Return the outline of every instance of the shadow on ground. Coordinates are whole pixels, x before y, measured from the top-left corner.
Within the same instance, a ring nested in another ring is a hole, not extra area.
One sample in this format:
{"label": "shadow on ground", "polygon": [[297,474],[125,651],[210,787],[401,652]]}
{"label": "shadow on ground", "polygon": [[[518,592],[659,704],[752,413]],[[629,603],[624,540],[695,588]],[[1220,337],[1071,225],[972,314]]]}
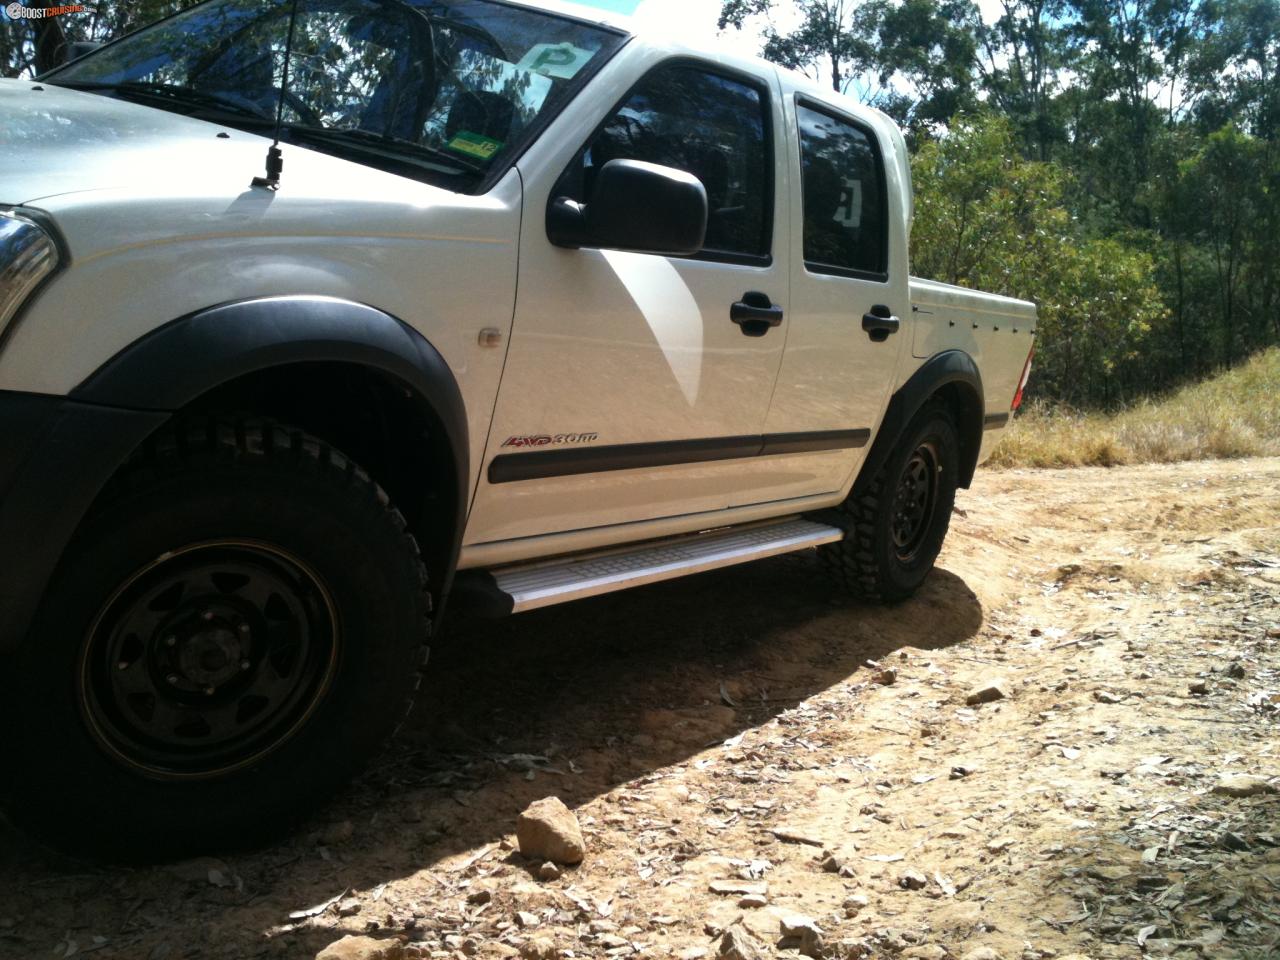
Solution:
{"label": "shadow on ground", "polygon": [[[267,849],[222,855],[229,887],[210,884],[207,864],[132,869],[90,866],[47,854],[0,826],[0,958],[44,955],[70,940],[99,957],[310,956],[334,938],[329,930],[281,929],[290,912],[326,901],[347,888],[366,890],[423,871],[450,868],[441,861],[501,841],[526,803],[554,792],[573,807],[660,768],[684,762],[711,743],[757,725],[904,646],[933,650],[968,640],[980,629],[984,615],[978,599],[959,576],[937,569],[915,600],[883,610],[834,598],[814,555],[794,555],[489,622],[452,617],[440,639],[416,711],[397,742],[360,781],[298,830]],[[413,913],[431,914],[431,876],[422,876],[420,902],[359,915],[387,933],[413,926]],[[350,840],[325,846],[319,835],[346,820],[355,828]]]}

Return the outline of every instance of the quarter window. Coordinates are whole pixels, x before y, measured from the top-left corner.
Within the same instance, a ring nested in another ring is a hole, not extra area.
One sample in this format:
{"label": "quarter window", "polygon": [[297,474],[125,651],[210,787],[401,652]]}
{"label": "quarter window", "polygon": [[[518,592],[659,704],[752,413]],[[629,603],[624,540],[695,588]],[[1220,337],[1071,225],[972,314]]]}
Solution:
{"label": "quarter window", "polygon": [[886,224],[880,156],[871,136],[860,127],[809,107],[797,105],[801,155],[804,216],[804,256],[807,267],[815,272],[827,272],[883,275],[886,271]]}
{"label": "quarter window", "polygon": [[677,168],[696,175],[706,188],[709,212],[704,254],[759,257],[769,254],[772,200],[765,98],[755,86],[687,64],[670,64],[655,69],[634,88],[624,103],[613,112],[568,171],[561,193],[584,201],[589,194],[596,172],[611,159],[635,159]]}

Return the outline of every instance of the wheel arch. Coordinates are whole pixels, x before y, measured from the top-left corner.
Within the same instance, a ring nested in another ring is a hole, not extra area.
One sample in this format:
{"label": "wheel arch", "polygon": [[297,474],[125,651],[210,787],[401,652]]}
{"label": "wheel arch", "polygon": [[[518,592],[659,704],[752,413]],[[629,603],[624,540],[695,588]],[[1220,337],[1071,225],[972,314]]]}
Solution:
{"label": "wheel arch", "polygon": [[[231,412],[251,412],[283,419],[327,396],[333,407],[352,394],[333,390],[334,384],[376,392],[387,423],[414,428],[409,460],[394,477],[384,464],[365,467],[394,494],[417,536],[441,600],[453,578],[465,517],[470,471],[467,421],[458,383],[440,353],[422,336],[395,317],[367,305],[328,297],[286,296],[231,302],[174,319],[116,354],[62,399],[49,398],[48,426],[21,466],[21,490],[11,490],[0,510],[0,540],[24,549],[26,564],[10,590],[0,590],[0,651],[13,648],[22,638],[61,555],[97,497],[151,436],[181,415],[229,403]],[[349,420],[336,430],[320,416],[299,425],[342,450],[357,434]],[[265,411],[247,409],[264,396],[275,398]],[[421,499],[413,497],[414,478],[422,480]]]}
{"label": "wheel arch", "polygon": [[[439,590],[448,589],[461,540],[469,483],[469,438],[464,404],[455,377],[438,350],[418,332],[390,314],[361,303],[323,296],[278,296],[227,303],[174,320],[117,354],[71,392],[72,399],[109,406],[175,412],[259,404],[267,408],[250,411],[294,421],[357,459],[394,495],[412,522],[424,515],[417,497],[435,496],[450,523],[442,530],[415,529]],[[362,395],[377,407],[385,420],[413,429],[412,440],[384,433],[384,441],[407,439],[415,466],[399,465],[396,469],[422,481],[420,494],[396,479],[386,464],[368,463],[371,446],[351,425],[354,418],[342,418],[341,404]]]}
{"label": "wheel arch", "polygon": [[887,460],[909,422],[925,404],[935,399],[941,399],[954,414],[960,443],[960,462],[958,466],[959,487],[969,488],[976,469],[982,439],[985,402],[981,375],[972,357],[960,350],[949,350],[938,353],[926,360],[891,397],[880,427],[855,481],[854,490],[860,490],[872,479]]}

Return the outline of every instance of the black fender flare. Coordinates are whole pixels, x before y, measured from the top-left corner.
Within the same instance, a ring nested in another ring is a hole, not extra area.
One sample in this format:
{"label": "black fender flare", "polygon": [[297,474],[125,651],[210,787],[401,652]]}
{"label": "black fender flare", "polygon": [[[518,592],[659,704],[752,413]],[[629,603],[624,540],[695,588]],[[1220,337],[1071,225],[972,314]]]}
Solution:
{"label": "black fender flare", "polygon": [[287,295],[236,301],[192,313],[156,329],[113,357],[71,392],[71,399],[134,410],[178,410],[217,387],[248,374],[288,364],[325,361],[353,364],[379,371],[405,386],[445,436],[453,458],[457,508],[442,592],[447,592],[460,548],[470,484],[469,433],[464,402],[454,374],[437,349],[417,331],[389,313],[359,302],[325,296]]}
{"label": "black fender flare", "polygon": [[462,538],[469,488],[469,436],[464,404],[455,376],[438,351],[420,334],[392,315],[367,305],[331,297],[281,296],[232,302],[192,313],[159,327],[114,355],[63,398],[42,397],[38,415],[22,416],[31,423],[33,442],[24,446],[21,463],[5,464],[0,488],[9,487],[0,505],[0,551],[24,558],[21,575],[0,586],[0,651],[12,648],[24,634],[63,550],[100,491],[140,444],[178,410],[217,387],[254,372],[313,360],[362,365],[402,383],[442,432],[452,452],[457,502],[441,599],[450,586]]}
{"label": "black fender flare", "polygon": [[958,484],[966,489],[971,483],[976,467],[982,439],[985,398],[980,371],[971,356],[960,350],[947,350],[934,355],[924,362],[891,397],[880,427],[860,470],[853,489],[857,493],[873,478],[889,457],[907,426],[923,405],[941,389],[953,385],[963,400],[954,411],[961,440],[961,458],[958,468]]}

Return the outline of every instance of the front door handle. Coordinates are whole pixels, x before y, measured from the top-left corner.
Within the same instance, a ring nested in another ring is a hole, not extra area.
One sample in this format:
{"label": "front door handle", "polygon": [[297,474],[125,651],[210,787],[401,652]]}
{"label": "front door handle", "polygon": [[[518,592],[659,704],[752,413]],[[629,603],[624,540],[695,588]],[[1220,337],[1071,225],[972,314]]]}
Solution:
{"label": "front door handle", "polygon": [[872,306],[870,311],[862,316],[862,329],[868,333],[870,340],[878,343],[886,341],[889,336],[899,330],[900,322],[898,318],[892,315],[890,308],[884,305],[877,304]]}
{"label": "front door handle", "polygon": [[784,314],[783,308],[773,303],[767,294],[757,291],[747,291],[741,300],[732,304],[730,314],[731,321],[739,325],[743,334],[752,337],[760,337],[767,333],[770,328],[781,324]]}

